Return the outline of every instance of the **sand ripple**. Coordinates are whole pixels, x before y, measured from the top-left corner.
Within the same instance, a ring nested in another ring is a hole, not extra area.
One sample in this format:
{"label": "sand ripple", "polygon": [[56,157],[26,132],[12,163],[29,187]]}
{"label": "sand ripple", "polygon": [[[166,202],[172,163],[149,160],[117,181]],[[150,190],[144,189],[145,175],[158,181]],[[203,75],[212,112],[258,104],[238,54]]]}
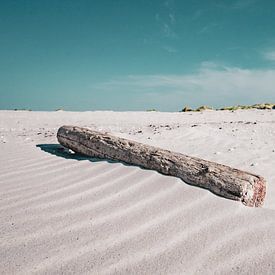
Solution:
{"label": "sand ripple", "polygon": [[[6,162],[1,155],[0,194],[0,273],[7,274],[80,274],[84,273],[97,274],[275,274],[275,211],[271,208],[254,209],[245,207],[239,203],[220,198],[207,191],[187,185],[179,179],[161,175],[155,172],[121,164],[67,156],[58,156],[44,151],[37,147],[29,145],[24,147],[24,142],[18,144],[18,150],[5,148],[8,158]],[[195,132],[189,132],[186,137],[196,138]]]}

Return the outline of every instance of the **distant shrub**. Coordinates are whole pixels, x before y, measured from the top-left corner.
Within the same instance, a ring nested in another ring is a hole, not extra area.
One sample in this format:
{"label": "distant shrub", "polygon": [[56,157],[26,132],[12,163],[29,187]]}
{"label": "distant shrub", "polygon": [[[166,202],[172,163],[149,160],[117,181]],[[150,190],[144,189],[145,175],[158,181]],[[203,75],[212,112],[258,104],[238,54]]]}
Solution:
{"label": "distant shrub", "polygon": [[238,106],[228,106],[224,107],[216,110],[223,110],[234,111],[240,109],[240,107]]}
{"label": "distant shrub", "polygon": [[19,108],[20,109],[16,108],[12,110],[17,111],[33,111],[31,109]]}
{"label": "distant shrub", "polygon": [[213,110],[213,108],[205,105],[199,107],[194,111],[199,111],[197,112],[202,111],[209,110]]}
{"label": "distant shrub", "polygon": [[192,109],[187,106],[185,106],[182,110],[182,112],[187,112],[194,111]]}

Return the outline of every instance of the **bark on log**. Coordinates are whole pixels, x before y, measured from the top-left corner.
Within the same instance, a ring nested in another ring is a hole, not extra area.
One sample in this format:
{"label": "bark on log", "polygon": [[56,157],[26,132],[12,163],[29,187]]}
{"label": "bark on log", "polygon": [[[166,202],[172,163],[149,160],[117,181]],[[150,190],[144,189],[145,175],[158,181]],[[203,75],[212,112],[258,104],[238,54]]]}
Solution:
{"label": "bark on log", "polygon": [[216,163],[174,152],[136,142],[83,128],[71,126],[63,126],[58,129],[57,137],[60,144],[78,153],[93,157],[121,161],[126,163],[140,166],[147,169],[153,169],[163,174],[178,177],[189,184],[207,189],[220,196],[230,199],[240,201],[245,205],[258,207],[263,204],[266,191],[266,184],[264,178],[253,174]]}

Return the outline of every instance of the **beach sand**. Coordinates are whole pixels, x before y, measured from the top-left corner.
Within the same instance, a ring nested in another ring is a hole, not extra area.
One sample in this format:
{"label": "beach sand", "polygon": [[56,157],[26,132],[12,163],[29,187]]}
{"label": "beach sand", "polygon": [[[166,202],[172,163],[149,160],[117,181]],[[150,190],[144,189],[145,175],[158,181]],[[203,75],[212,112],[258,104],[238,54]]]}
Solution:
{"label": "beach sand", "polygon": [[[182,113],[140,112],[64,112],[0,111],[0,274],[7,274],[158,274],[275,274],[275,110],[239,110],[234,112],[226,111],[213,111]],[[267,181],[267,193],[263,208],[249,208],[238,202],[219,197],[206,190],[188,185],[177,178],[162,175],[156,172],[115,162],[82,158],[66,151],[62,151],[56,140],[56,132],[61,125],[75,125],[109,133],[148,144],[217,162],[262,175]]]}

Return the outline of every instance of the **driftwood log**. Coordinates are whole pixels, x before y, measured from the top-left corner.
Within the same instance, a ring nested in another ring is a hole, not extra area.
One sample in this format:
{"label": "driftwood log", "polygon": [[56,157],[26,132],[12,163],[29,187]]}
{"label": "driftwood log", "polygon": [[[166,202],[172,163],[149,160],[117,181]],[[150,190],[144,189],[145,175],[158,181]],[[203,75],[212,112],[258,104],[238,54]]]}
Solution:
{"label": "driftwood log", "polygon": [[57,137],[60,144],[78,153],[97,158],[116,160],[131,164],[140,166],[147,169],[153,169],[163,174],[178,177],[189,184],[207,189],[220,196],[230,199],[240,201],[245,205],[258,207],[263,204],[266,191],[266,184],[264,179],[259,176],[223,165],[197,158],[147,145],[84,128],[69,126],[64,126],[58,129]]}

